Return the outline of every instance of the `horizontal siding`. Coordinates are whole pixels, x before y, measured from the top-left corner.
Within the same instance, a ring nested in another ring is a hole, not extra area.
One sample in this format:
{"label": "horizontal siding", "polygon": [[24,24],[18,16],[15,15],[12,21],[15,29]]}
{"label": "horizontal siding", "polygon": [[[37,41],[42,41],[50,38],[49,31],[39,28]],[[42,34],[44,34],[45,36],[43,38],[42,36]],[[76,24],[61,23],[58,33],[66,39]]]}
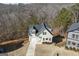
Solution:
{"label": "horizontal siding", "polygon": [[79,39],[74,38],[76,39],[72,38],[72,34],[79,35],[79,31],[74,31],[72,32],[68,32],[68,37],[67,38],[74,40],[75,40],[79,41]]}

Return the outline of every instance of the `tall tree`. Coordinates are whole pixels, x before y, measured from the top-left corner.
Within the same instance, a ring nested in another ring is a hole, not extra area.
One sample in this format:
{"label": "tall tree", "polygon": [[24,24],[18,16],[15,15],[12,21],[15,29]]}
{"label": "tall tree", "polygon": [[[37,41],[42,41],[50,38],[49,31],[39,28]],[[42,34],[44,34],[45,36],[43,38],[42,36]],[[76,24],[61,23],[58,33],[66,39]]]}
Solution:
{"label": "tall tree", "polygon": [[74,17],[73,22],[79,22],[79,4],[78,3],[74,5],[71,7],[71,12],[73,13]]}
{"label": "tall tree", "polygon": [[67,10],[66,8],[62,8],[62,9],[56,17],[54,21],[53,22],[54,27],[61,28],[64,30],[62,31],[66,31],[68,27],[68,24],[69,26],[72,22],[73,15],[71,11]]}

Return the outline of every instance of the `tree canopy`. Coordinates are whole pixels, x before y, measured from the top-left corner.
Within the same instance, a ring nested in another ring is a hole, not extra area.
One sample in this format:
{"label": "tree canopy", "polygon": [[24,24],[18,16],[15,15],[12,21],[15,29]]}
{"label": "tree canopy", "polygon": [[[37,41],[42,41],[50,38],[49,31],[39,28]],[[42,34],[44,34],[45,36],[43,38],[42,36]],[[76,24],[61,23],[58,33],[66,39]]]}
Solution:
{"label": "tree canopy", "polygon": [[63,28],[64,31],[66,31],[69,24],[70,25],[72,22],[73,15],[72,12],[66,9],[67,8],[62,8],[62,9],[57,16],[56,16],[54,21],[53,22],[53,27],[62,28]]}

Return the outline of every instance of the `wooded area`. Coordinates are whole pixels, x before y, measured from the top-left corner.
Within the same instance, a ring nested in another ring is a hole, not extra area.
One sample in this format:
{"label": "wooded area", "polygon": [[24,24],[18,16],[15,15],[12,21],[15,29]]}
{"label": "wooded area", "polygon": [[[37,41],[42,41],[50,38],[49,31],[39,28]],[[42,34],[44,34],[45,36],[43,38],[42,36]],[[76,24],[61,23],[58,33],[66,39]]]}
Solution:
{"label": "wooded area", "polygon": [[79,19],[79,4],[57,4],[59,5],[55,4],[24,4],[21,3],[17,4],[0,4],[0,42],[4,41],[18,39],[16,38],[26,37],[28,33],[28,29],[30,25],[32,25],[40,23],[45,22],[49,24],[51,28],[56,28],[54,27],[61,28],[65,33],[66,31],[71,24],[75,22],[78,22],[79,21],[78,17]]}

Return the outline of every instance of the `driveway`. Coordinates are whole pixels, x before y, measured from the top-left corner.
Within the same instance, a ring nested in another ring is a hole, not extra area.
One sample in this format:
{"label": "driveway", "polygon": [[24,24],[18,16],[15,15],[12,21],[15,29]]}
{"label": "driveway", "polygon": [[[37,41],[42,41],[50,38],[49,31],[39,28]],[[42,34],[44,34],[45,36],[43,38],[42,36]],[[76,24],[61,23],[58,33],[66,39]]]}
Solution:
{"label": "driveway", "polygon": [[34,56],[35,52],[36,45],[37,41],[37,39],[35,37],[31,39],[29,46],[27,51],[26,56]]}

